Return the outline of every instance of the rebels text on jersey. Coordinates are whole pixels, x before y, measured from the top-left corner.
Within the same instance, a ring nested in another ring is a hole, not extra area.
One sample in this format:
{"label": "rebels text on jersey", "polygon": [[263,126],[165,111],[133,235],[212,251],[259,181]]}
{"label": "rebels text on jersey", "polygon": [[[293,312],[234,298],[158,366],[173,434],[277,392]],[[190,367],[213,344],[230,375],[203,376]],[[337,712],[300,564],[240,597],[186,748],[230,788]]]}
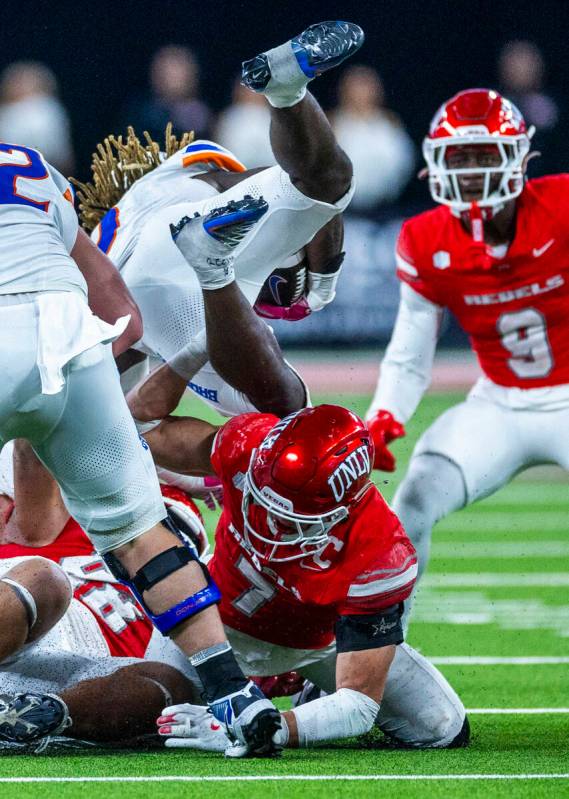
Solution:
{"label": "rebels text on jersey", "polygon": [[261,414],[244,414],[229,421],[217,435],[211,462],[224,485],[224,510],[217,526],[215,553],[208,566],[214,579],[223,591],[220,611],[223,622],[230,627],[266,642],[301,649],[319,649],[328,645],[334,640],[334,626],[339,616],[375,613],[402,601],[410,594],[417,572],[416,554],[397,518],[391,511],[375,487],[369,490],[345,522],[332,529],[330,542],[323,552],[295,561],[272,563],[260,562],[248,548],[243,538],[242,487],[253,449],[258,446],[278,420],[276,416]]}
{"label": "rebels text on jersey", "polygon": [[485,375],[495,383],[506,387],[535,388],[569,383],[569,348],[565,345],[569,334],[569,228],[566,221],[569,214],[569,173],[528,181],[516,204],[516,231],[514,239],[504,254],[493,251],[476,242],[445,205],[406,220],[401,231],[397,247],[397,272],[399,277],[425,298],[452,311],[469,337]]}

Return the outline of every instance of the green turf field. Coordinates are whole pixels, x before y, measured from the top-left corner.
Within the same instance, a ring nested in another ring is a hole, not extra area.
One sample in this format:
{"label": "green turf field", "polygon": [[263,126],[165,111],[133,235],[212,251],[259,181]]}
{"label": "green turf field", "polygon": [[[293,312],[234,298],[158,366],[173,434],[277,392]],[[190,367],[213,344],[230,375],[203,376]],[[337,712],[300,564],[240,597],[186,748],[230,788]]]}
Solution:
{"label": "green turf field", "polygon": [[[549,470],[523,475],[498,494],[442,522],[437,528],[430,569],[418,602],[409,637],[410,643],[435,660],[471,710],[472,743],[469,749],[446,752],[394,752],[351,744],[329,749],[286,753],[280,760],[228,762],[215,755],[169,751],[141,753],[78,752],[64,755],[4,756],[0,763],[0,797],[64,799],[79,796],[107,799],[111,797],[209,797],[219,795],[248,799],[275,797],[319,797],[349,799],[380,795],[412,797],[569,797],[569,535],[569,484],[563,475]],[[400,464],[396,475],[380,475],[379,487],[391,498],[419,432],[457,396],[428,395],[408,430],[409,436],[393,446]],[[362,413],[368,404],[365,397],[343,396],[337,400]]]}

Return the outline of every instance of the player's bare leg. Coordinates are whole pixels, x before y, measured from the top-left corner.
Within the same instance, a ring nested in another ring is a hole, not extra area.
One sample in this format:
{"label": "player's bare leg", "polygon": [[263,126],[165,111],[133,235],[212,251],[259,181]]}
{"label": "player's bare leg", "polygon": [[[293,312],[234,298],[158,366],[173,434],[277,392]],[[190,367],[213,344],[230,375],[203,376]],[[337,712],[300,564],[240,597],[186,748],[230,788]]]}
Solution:
{"label": "player's bare leg", "polygon": [[71,599],[71,586],[65,573],[58,565],[42,557],[34,557],[16,565],[4,574],[0,580],[0,617],[3,621],[0,627],[0,663],[18,653],[24,645],[32,643],[45,635],[61,619],[68,607]]}
{"label": "player's bare leg", "polygon": [[[207,588],[208,582],[200,565],[194,561],[190,561],[181,568],[176,569],[168,577],[142,592],[144,602],[154,615],[161,615],[174,605],[183,602],[190,594],[195,595]],[[169,634],[179,647],[190,656],[203,649],[224,643],[226,638],[217,608],[213,605],[175,626]],[[179,548],[180,539],[161,524],[132,541],[114,550],[113,554],[132,577],[142,568],[156,557],[172,548]]]}
{"label": "player's bare leg", "polygon": [[329,122],[319,104],[311,93],[307,92],[302,100],[288,108],[276,108],[271,105],[271,121],[270,130],[271,144],[276,160],[290,176],[293,183],[302,193],[316,200],[333,203],[340,199],[349,189],[353,173],[351,161],[337,143]]}
{"label": "player's bare leg", "polygon": [[[210,361],[220,376],[235,388],[245,394],[259,411],[284,416],[305,406],[307,401],[305,386],[296,373],[286,363],[278,343],[271,330],[255,313],[234,280],[228,285],[216,291],[204,291],[204,300],[206,327]],[[228,345],[231,341],[230,356],[228,358]]]}
{"label": "player's bare leg", "polygon": [[265,95],[271,107],[271,144],[277,162],[289,175],[294,185],[303,193],[316,200],[333,203],[347,192],[352,178],[352,166],[350,160],[337,143],[327,118],[313,96],[305,91],[308,82],[323,72],[333,68],[357,51],[364,41],[363,31],[355,24],[338,21],[330,21],[313,25],[290,41],[243,63],[242,82],[251,89]]}
{"label": "player's bare leg", "polygon": [[72,722],[65,734],[70,737],[92,741],[125,743],[138,736],[152,734],[156,730],[155,720],[165,706],[184,701],[200,702],[200,698],[191,682],[178,670],[162,663],[142,661],[125,667],[107,676],[83,681],[63,692],[61,698],[67,706]]}
{"label": "player's bare leg", "polygon": [[[48,633],[64,615],[71,599],[71,588],[68,578],[58,565],[40,557],[35,557],[16,565],[0,579],[0,662],[15,656],[28,644],[32,643]],[[68,724],[68,714],[66,706],[58,698],[47,694],[23,693],[10,698],[3,696],[0,700],[0,740],[15,742],[27,742],[64,731]]]}
{"label": "player's bare leg", "polygon": [[[244,394],[258,411],[284,416],[305,406],[307,401],[306,389],[298,376],[285,361],[282,352],[272,331],[255,313],[235,281],[219,289],[204,292],[204,302],[208,356],[211,364],[221,378],[238,391]],[[183,419],[167,417],[174,411],[181,399],[194,370],[189,346],[185,352],[181,352],[171,364],[163,364],[132,390],[126,398],[134,418],[141,423],[163,418],[159,427],[145,434],[155,459],[162,467],[185,472],[192,463],[192,474],[201,474],[200,461],[190,456],[196,454],[194,444],[185,437],[191,433],[198,420],[187,420],[190,429],[182,431]],[[165,445],[167,440],[179,433],[179,446],[173,451]],[[191,451],[186,458],[182,450],[189,447]],[[173,426],[180,428],[175,433]],[[161,443],[158,449],[158,437]]]}

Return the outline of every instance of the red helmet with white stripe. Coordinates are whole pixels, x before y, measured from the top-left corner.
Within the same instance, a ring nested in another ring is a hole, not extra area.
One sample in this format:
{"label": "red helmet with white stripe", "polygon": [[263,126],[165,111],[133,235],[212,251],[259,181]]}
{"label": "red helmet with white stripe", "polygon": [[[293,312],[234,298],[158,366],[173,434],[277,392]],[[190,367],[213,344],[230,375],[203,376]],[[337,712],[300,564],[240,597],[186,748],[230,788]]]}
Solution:
{"label": "red helmet with white stripe", "polygon": [[349,410],[336,405],[321,405],[291,414],[276,425],[252,454],[243,492],[244,535],[251,549],[263,560],[276,562],[291,561],[321,552],[329,542],[331,528],[347,519],[350,511],[372,485],[369,478],[374,454],[370,433],[362,420]]}
{"label": "red helmet with white stripe", "polygon": [[[517,197],[523,189],[525,166],[534,129],[527,129],[524,119],[515,105],[495,91],[488,89],[468,89],[457,94],[439,108],[432,120],[429,132],[423,143],[423,154],[426,160],[430,191],[435,201],[449,206],[458,215],[471,209],[474,203],[483,211],[484,218],[489,219],[502,208],[506,202]],[[475,148],[479,155],[474,161],[465,157]]]}

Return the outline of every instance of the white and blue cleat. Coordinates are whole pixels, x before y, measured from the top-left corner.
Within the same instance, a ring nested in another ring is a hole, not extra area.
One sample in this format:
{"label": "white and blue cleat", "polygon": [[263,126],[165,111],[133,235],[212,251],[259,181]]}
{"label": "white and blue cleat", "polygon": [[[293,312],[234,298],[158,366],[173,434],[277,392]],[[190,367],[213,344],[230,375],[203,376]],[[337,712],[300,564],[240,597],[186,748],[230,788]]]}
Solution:
{"label": "white and blue cleat", "polygon": [[63,732],[71,723],[67,706],[59,697],[49,694],[24,693],[13,696],[1,696],[0,701],[0,741],[21,744],[27,744]]}
{"label": "white and blue cleat", "polygon": [[[337,66],[360,49],[364,41],[364,32],[357,24],[343,21],[326,21],[313,25],[286,43],[244,62],[242,66],[242,83],[254,91],[266,94],[272,104],[278,106],[293,105],[286,99],[292,100],[298,95],[297,102],[303,94],[306,83],[321,74]],[[287,86],[291,95],[287,99]]]}
{"label": "white and blue cleat", "polygon": [[268,204],[263,197],[255,198],[246,194],[241,200],[230,201],[224,206],[214,209],[205,216],[184,217],[175,225],[169,225],[173,240],[185,259],[194,270],[202,289],[212,290],[221,288],[234,281],[234,250],[243,240],[247,234],[268,210]]}
{"label": "white and blue cleat", "polygon": [[248,756],[270,757],[279,755],[283,747],[274,742],[273,737],[281,727],[280,713],[253,682],[249,682],[243,689],[210,704],[210,709],[215,718],[224,725],[232,744],[225,752],[225,756],[237,758]]}

